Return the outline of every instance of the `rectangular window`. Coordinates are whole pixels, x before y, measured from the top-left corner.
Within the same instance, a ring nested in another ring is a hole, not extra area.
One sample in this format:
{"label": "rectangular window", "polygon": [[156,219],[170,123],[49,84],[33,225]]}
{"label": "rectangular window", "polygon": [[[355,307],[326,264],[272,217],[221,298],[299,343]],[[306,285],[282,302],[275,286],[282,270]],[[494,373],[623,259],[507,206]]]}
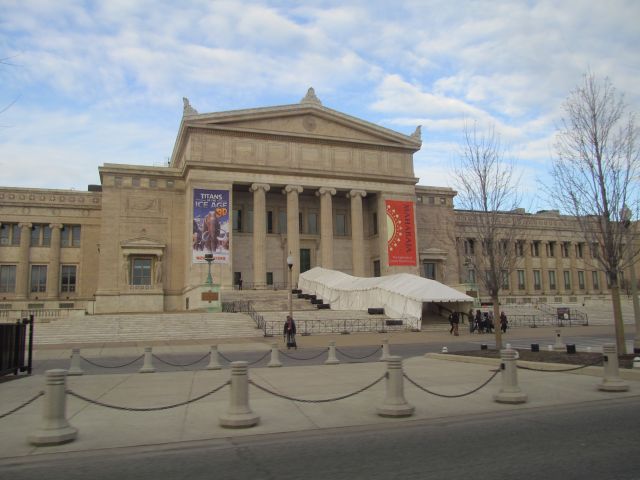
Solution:
{"label": "rectangular window", "polygon": [[585,278],[584,271],[578,271],[578,277],[579,289],[584,290],[585,288]]}
{"label": "rectangular window", "polygon": [[436,264],[432,262],[425,262],[423,263],[424,269],[424,274],[425,278],[435,280],[436,278]]}
{"label": "rectangular window", "polygon": [[539,257],[540,255],[540,242],[538,241],[533,241],[531,245],[531,252],[533,257]]}
{"label": "rectangular window", "polygon": [[548,272],[549,276],[549,288],[552,290],[556,290],[557,287],[556,282],[556,272],[552,270]]}
{"label": "rectangular window", "polygon": [[152,188],[156,188],[157,186],[157,179],[150,179],[149,182],[149,187]]}
{"label": "rectangular window", "polygon": [[600,288],[599,285],[599,272],[597,271],[592,271],[592,276],[593,288],[597,290]]}
{"label": "rectangular window", "polygon": [[279,210],[278,213],[278,233],[282,234],[283,233],[287,233],[287,217],[286,210]]}
{"label": "rectangular window", "polygon": [[549,242],[547,245],[547,256],[550,257],[555,257],[555,248],[556,242]]}
{"label": "rectangular window", "polygon": [[273,232],[273,211],[267,211],[267,219],[266,217],[267,223],[267,232],[268,234],[272,234]]}
{"label": "rectangular window", "polygon": [[16,272],[16,265],[0,265],[0,293],[11,293],[15,292]]}
{"label": "rectangular window", "polygon": [[599,258],[599,250],[600,252],[599,244],[597,243],[592,243],[591,246],[591,254],[592,258],[597,259]]}
{"label": "rectangular window", "polygon": [[238,209],[234,209],[233,212],[233,230],[234,232],[238,232],[242,230],[242,210]]}
{"label": "rectangular window", "polygon": [[381,276],[380,261],[378,260],[374,260],[373,265],[374,278],[375,277],[379,277]]}
{"label": "rectangular window", "polygon": [[336,221],[335,225],[336,233],[337,236],[346,236],[347,234],[346,219],[346,215],[344,214],[339,213],[337,214],[336,215]]}
{"label": "rectangular window", "polygon": [[517,270],[518,284],[519,291],[520,290],[524,290],[525,288],[525,271],[523,270]]}
{"label": "rectangular window", "polygon": [[21,229],[19,225],[17,224],[13,224],[12,226],[11,239],[11,245],[12,245],[16,246],[20,244],[21,238]]}
{"label": "rectangular window", "polygon": [[143,285],[147,286],[151,285],[152,259],[150,258],[133,258],[131,262],[131,285]]}
{"label": "rectangular window", "polygon": [[46,291],[47,269],[47,265],[31,265],[31,277],[30,292],[41,293]]}
{"label": "rectangular window", "polygon": [[63,227],[61,230],[61,247],[80,247],[80,225],[63,225]]}
{"label": "rectangular window", "polygon": [[468,255],[474,255],[475,252],[474,239],[468,238],[469,239],[465,239],[464,244],[465,254]]}
{"label": "rectangular window", "polygon": [[467,279],[468,283],[475,284],[476,282],[475,270],[471,269],[469,269],[467,273]]}
{"label": "rectangular window", "polygon": [[540,270],[533,270],[534,284],[534,289],[537,290],[541,290],[542,286],[541,285],[541,274]]}
{"label": "rectangular window", "polygon": [[318,233],[318,214],[314,212],[312,212],[308,214],[307,219],[307,232],[308,234],[317,235]]}
{"label": "rectangular window", "polygon": [[431,196],[432,197],[428,197],[428,204],[430,205],[434,205],[435,203],[435,197]]}
{"label": "rectangular window", "polygon": [[524,255],[524,241],[520,240],[517,240],[515,244],[516,252],[516,256],[521,257],[525,256]]}
{"label": "rectangular window", "polygon": [[571,272],[569,271],[565,271],[563,272],[564,282],[564,286],[565,290],[570,290],[571,288]]}
{"label": "rectangular window", "polygon": [[583,244],[581,243],[577,243],[575,246],[576,253],[576,257],[579,258],[583,258]]}
{"label": "rectangular window", "polygon": [[563,242],[561,246],[562,253],[562,257],[567,258],[569,257],[569,249],[570,243],[568,242]]}
{"label": "rectangular window", "polygon": [[138,177],[133,177],[132,180],[132,186],[135,187],[139,187],[140,185],[140,178]]}
{"label": "rectangular window", "polygon": [[60,291],[63,292],[72,293],[76,291],[76,277],[77,267],[74,265],[61,265],[61,278]]}
{"label": "rectangular window", "polygon": [[501,273],[501,288],[505,290],[509,290],[509,274],[507,270],[502,270]]}
{"label": "rectangular window", "polygon": [[49,247],[51,242],[51,227],[48,225],[44,225],[42,231],[42,246]]}
{"label": "rectangular window", "polygon": [[373,212],[372,217],[372,233],[373,235],[377,235],[378,233],[378,221],[377,212]]}
{"label": "rectangular window", "polygon": [[30,245],[31,247],[35,247],[40,246],[41,229],[41,225],[33,225],[31,229],[31,234]]}
{"label": "rectangular window", "polygon": [[11,233],[11,232],[13,225],[9,224],[5,224],[3,223],[0,227],[0,245],[10,245]]}
{"label": "rectangular window", "polygon": [[269,285],[273,285],[273,272],[266,272],[266,284]]}

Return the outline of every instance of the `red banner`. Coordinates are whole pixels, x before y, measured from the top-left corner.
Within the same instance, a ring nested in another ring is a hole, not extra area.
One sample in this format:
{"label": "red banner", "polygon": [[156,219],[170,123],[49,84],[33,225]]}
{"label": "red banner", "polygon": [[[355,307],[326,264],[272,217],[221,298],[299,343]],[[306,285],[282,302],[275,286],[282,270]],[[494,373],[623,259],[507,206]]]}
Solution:
{"label": "red banner", "polygon": [[414,204],[410,201],[404,201],[386,200],[387,228],[388,250],[388,262],[389,266],[416,266],[416,244],[415,237]]}

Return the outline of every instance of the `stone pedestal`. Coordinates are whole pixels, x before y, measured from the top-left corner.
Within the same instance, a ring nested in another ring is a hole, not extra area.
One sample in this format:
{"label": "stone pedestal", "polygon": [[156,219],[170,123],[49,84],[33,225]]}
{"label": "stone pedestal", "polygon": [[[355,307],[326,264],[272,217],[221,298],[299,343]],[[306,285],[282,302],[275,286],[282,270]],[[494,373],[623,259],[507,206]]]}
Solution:
{"label": "stone pedestal", "polygon": [[229,406],[226,414],[221,416],[219,419],[220,426],[228,428],[246,428],[258,425],[260,417],[253,413],[249,405],[248,380],[248,362],[244,361],[231,362],[231,390],[229,396]]}
{"label": "stone pedestal", "polygon": [[46,382],[42,420],[41,427],[34,433],[28,436],[28,440],[31,444],[40,446],[45,445],[55,445],[72,441],[77,437],[77,429],[71,426],[66,418],[66,382],[67,370],[55,369],[46,371]]}
{"label": "stone pedestal", "polygon": [[562,342],[561,331],[560,329],[556,329],[555,332],[555,343],[553,346],[553,350],[556,351],[565,351],[566,349],[565,344]]}
{"label": "stone pedestal", "polygon": [[211,345],[210,350],[210,361],[207,367],[205,367],[209,370],[218,370],[222,368],[219,362],[219,354],[217,345]]}
{"label": "stone pedestal", "polygon": [[387,372],[385,398],[382,404],[376,408],[379,416],[392,417],[404,417],[413,415],[415,407],[409,404],[404,397],[403,380],[403,375],[402,358],[398,356],[390,356],[387,362]]}
{"label": "stone pedestal", "polygon": [[327,365],[333,365],[338,364],[340,363],[336,356],[335,343],[335,341],[330,341],[329,344],[328,357],[326,361],[324,363]]}
{"label": "stone pedestal", "polygon": [[153,365],[152,352],[152,347],[144,347],[144,361],[143,365],[139,371],[139,373],[154,373],[155,369]]}
{"label": "stone pedestal", "polygon": [[206,284],[206,283],[200,286],[200,294],[197,303],[191,308],[200,309],[204,309],[211,313],[222,312],[222,302],[220,292],[220,284]]}
{"label": "stone pedestal", "polygon": [[617,349],[615,344],[603,344],[603,361],[604,365],[603,370],[603,381],[596,387],[602,391],[616,392],[629,390],[629,384],[619,377],[619,367],[618,362]]}
{"label": "stone pedestal", "polygon": [[82,369],[80,365],[80,348],[73,348],[72,351],[71,359],[70,363],[70,367],[67,374],[71,376],[83,375],[84,371]]}
{"label": "stone pedestal", "polygon": [[502,385],[498,394],[494,395],[494,400],[499,403],[507,403],[514,404],[525,403],[527,400],[527,395],[523,393],[518,385],[517,374],[517,367],[516,363],[517,351],[510,349],[501,350],[501,358],[502,362],[501,366],[502,372]]}

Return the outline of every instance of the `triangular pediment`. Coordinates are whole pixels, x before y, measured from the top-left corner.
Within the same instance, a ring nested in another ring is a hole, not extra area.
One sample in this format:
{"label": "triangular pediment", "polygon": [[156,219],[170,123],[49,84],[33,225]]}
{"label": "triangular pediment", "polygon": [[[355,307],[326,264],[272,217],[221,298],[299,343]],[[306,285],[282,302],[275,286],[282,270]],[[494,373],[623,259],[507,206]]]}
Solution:
{"label": "triangular pediment", "polygon": [[165,244],[151,238],[142,236],[121,241],[121,248],[144,249],[165,249]]}
{"label": "triangular pediment", "polygon": [[279,136],[292,136],[376,145],[392,146],[416,150],[420,148],[421,140],[394,131],[321,106],[300,104],[296,105],[198,115],[189,117],[185,122],[187,126]]}

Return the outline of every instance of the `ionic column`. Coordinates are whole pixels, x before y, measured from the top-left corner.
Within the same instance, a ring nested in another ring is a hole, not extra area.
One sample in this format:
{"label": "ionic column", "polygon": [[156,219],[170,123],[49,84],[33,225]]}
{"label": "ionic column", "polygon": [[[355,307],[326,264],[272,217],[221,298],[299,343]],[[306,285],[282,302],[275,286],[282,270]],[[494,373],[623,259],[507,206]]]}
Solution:
{"label": "ionic column", "polygon": [[535,291],[534,289],[533,280],[532,255],[531,254],[532,242],[525,242],[524,249],[525,288],[526,295],[531,296],[533,295]]}
{"label": "ionic column", "polygon": [[253,193],[253,213],[254,217],[253,234],[253,278],[254,288],[261,289],[265,288],[266,284],[266,194],[270,189],[269,184],[255,183],[249,188]]}
{"label": "ionic column", "polygon": [[329,269],[333,269],[333,221],[332,196],[336,194],[336,190],[333,188],[328,188],[322,187],[315,194],[320,197],[320,219],[321,223],[320,227],[321,233],[321,267]]}
{"label": "ionic column", "polygon": [[50,252],[49,256],[50,260],[48,269],[47,288],[49,298],[58,298],[59,294],[60,278],[60,256],[61,234],[62,224],[50,224],[51,231]]}
{"label": "ionic column", "polygon": [[29,270],[30,240],[32,224],[30,223],[20,223],[19,226],[21,230],[20,234],[19,257],[16,272],[16,299],[23,299],[28,298],[29,292],[29,286],[28,282],[29,278]]}
{"label": "ionic column", "polygon": [[353,269],[352,273],[354,276],[361,277],[365,276],[364,259],[364,250],[363,246],[364,238],[363,225],[362,198],[366,196],[366,191],[360,190],[352,190],[346,195],[351,201],[351,226],[352,248],[352,261]]}
{"label": "ionic column", "polygon": [[299,222],[299,195],[303,190],[302,186],[294,185],[287,185],[283,191],[287,196],[287,250],[286,254],[292,256],[294,260],[292,268],[292,283],[291,287],[294,288],[297,284],[298,278],[300,271],[300,245]]}

